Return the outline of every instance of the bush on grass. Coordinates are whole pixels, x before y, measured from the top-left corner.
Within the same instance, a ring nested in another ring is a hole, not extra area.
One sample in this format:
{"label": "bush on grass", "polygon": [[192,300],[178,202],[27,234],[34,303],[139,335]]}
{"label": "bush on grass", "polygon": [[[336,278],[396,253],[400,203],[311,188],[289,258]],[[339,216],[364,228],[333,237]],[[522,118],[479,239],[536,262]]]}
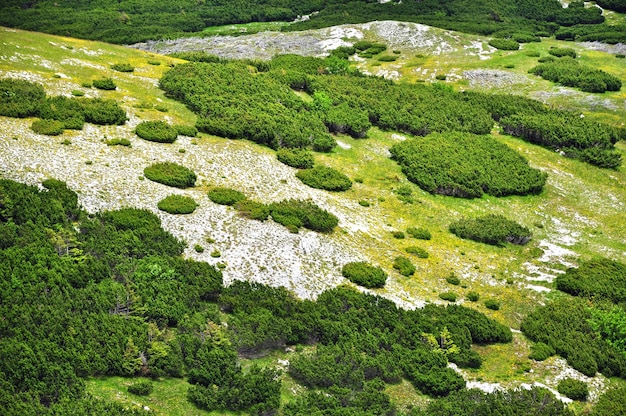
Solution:
{"label": "bush on grass", "polygon": [[229,188],[221,187],[217,187],[212,189],[208,192],[208,196],[211,201],[218,204],[231,206],[237,203],[246,199],[246,196],[242,193],[233,189]]}
{"label": "bush on grass", "polygon": [[162,143],[173,143],[179,134],[175,128],[162,121],[145,121],[138,124],[135,129],[135,133],[140,137],[146,140]]}
{"label": "bush on grass", "polygon": [[150,165],[144,169],[144,176],[150,180],[169,186],[180,188],[184,188],[193,187],[197,178],[196,174],[191,170],[183,166],[170,162],[163,162]]}
{"label": "bush on grass", "polygon": [[345,264],[342,268],[342,275],[354,283],[367,288],[380,288],[384,286],[388,275],[379,267],[373,266],[366,262],[352,262]]}
{"label": "bush on grass", "polygon": [[41,120],[36,120],[31,124],[31,128],[35,133],[40,134],[54,136],[60,135],[64,132],[65,126],[63,122],[56,120],[45,119]]}
{"label": "bush on grass", "polygon": [[194,199],[190,197],[179,195],[170,195],[159,201],[157,205],[158,209],[166,212],[172,214],[188,214],[193,213],[198,205]]}

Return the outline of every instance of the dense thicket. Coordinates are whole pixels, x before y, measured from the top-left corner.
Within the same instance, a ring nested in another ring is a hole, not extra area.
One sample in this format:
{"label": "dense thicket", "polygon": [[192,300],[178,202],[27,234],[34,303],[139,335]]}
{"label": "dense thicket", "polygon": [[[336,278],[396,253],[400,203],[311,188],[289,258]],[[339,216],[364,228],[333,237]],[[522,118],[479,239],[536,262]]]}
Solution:
{"label": "dense thicket", "polygon": [[502,245],[506,243],[519,244],[526,244],[531,238],[532,234],[528,229],[500,215],[491,214],[482,217],[462,219],[451,224],[449,228],[451,232],[461,238],[468,239],[494,245]]}
{"label": "dense thicket", "polygon": [[556,286],[560,290],[575,296],[579,296],[594,299],[605,299],[617,304],[626,304],[626,265],[606,258],[599,258],[580,262],[579,267],[575,268],[570,268],[563,274],[558,276],[556,280]]}
{"label": "dense thicket", "polygon": [[0,80],[0,115],[19,118],[32,117],[38,117],[45,120],[54,120],[59,129],[82,129],[84,122],[88,122],[101,125],[123,125],[127,119],[126,113],[114,100],[105,100],[94,98],[70,98],[62,96],[47,97],[43,88],[40,84],[32,83],[28,81],[5,78]]}
{"label": "dense thicket", "polygon": [[626,25],[622,24],[611,25],[605,24],[591,25],[578,25],[570,27],[565,27],[560,29],[555,32],[556,39],[564,40],[589,41],[599,41],[611,44],[624,43],[626,42]]}
{"label": "dense thicket", "polygon": [[622,85],[621,80],[617,77],[601,70],[592,68],[582,64],[570,57],[565,57],[551,62],[543,63],[529,70],[529,72],[538,75],[547,80],[561,84],[565,86],[578,88],[585,92],[598,93],[602,93],[606,91],[619,91]]}
{"label": "dense thicket", "polygon": [[478,136],[465,133],[447,133],[445,134],[431,134],[423,138],[409,139],[394,145],[390,150],[392,156],[400,165],[409,180],[415,183],[427,192],[466,198],[481,197],[484,193],[495,196],[536,194],[542,191],[547,175],[529,166],[527,161],[519,154],[490,136]]}
{"label": "dense thicket", "polygon": [[593,376],[597,371],[609,376],[626,377],[626,354],[611,343],[606,338],[594,323],[594,312],[585,301],[581,299],[567,297],[537,308],[523,320],[521,329],[533,341],[543,343],[551,347],[559,355],[566,359],[571,366],[586,375]]}
{"label": "dense thicket", "polygon": [[569,157],[576,158],[591,164],[605,168],[617,168],[621,163],[621,154],[615,150],[614,145],[620,138],[620,133],[618,129],[608,125],[589,120],[571,113],[555,111],[539,114],[515,114],[501,119],[500,124],[506,133],[545,147],[562,152]]}

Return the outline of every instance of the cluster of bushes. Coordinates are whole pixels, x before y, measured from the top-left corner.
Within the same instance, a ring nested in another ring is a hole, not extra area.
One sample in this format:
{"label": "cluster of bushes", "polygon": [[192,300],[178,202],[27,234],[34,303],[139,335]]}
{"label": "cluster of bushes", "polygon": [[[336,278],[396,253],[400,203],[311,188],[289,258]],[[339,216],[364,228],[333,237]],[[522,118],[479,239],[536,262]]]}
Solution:
{"label": "cluster of bushes", "polygon": [[88,122],[103,125],[123,125],[127,119],[126,113],[115,101],[109,100],[78,98],[70,98],[62,96],[46,97],[45,91],[41,85],[25,81],[5,78],[0,80],[0,115],[11,117],[37,117],[43,120],[35,123],[33,129],[42,134],[58,135],[62,133],[64,129],[82,129],[84,122]]}
{"label": "cluster of bushes", "polygon": [[564,57],[568,56],[572,58],[573,59],[577,58],[577,54],[575,50],[571,48],[563,48],[551,47],[548,51],[549,54],[556,57]]}
{"label": "cluster of bushes", "polygon": [[529,166],[527,161],[518,153],[489,136],[477,136],[465,133],[447,133],[445,134],[431,134],[423,138],[414,138],[395,144],[390,150],[392,156],[400,165],[407,178],[428,192],[466,198],[480,197],[485,193],[496,196],[537,194],[542,191],[547,175]]}
{"label": "cluster of bushes", "polygon": [[117,87],[113,80],[110,78],[101,78],[103,79],[99,79],[93,80],[92,84],[95,88],[103,90],[115,90]]}
{"label": "cluster of bushes", "polygon": [[171,214],[189,214],[194,212],[198,205],[193,198],[180,195],[170,195],[159,201],[157,205],[158,209],[167,212]]}
{"label": "cluster of bushes", "polygon": [[567,397],[574,400],[586,400],[589,392],[587,384],[583,381],[571,378],[565,378],[558,382],[557,391]]}
{"label": "cluster of bushes", "polygon": [[134,68],[131,64],[127,63],[116,63],[111,65],[111,69],[112,69],[119,72],[134,72]]}
{"label": "cluster of bushes", "polygon": [[180,188],[186,188],[193,187],[197,178],[195,173],[191,170],[183,166],[170,162],[162,162],[150,165],[144,169],[144,176],[150,180],[169,186]]}
{"label": "cluster of bushes", "polygon": [[402,275],[408,277],[413,275],[416,271],[415,267],[407,257],[399,256],[394,259],[393,268],[397,270]]}
{"label": "cluster of bushes", "polygon": [[388,275],[379,267],[373,266],[366,262],[352,262],[344,265],[341,271],[344,277],[356,284],[368,288],[380,288],[384,286]]}
{"label": "cluster of bushes", "polygon": [[449,230],[454,234],[461,238],[468,239],[492,245],[502,245],[506,243],[519,244],[525,244],[530,240],[532,235],[529,229],[522,226],[500,215],[491,214],[473,219],[464,219],[453,223],[449,226]]}
{"label": "cluster of bushes", "polygon": [[518,50],[520,45],[518,41],[513,39],[496,38],[489,40],[489,45],[497,49],[504,50]]}
{"label": "cluster of bushes", "polygon": [[316,166],[309,169],[303,169],[296,173],[296,177],[305,184],[313,188],[322,189],[330,191],[347,191],[352,185],[352,181],[345,175],[331,167],[323,166]]}
{"label": "cluster of bushes", "polygon": [[184,125],[174,125],[173,127],[177,132],[178,135],[190,137],[196,137],[198,133],[198,129],[194,126]]}
{"label": "cluster of bushes", "polygon": [[626,305],[626,265],[606,258],[599,258],[580,262],[579,267],[575,268],[570,268],[563,274],[557,275],[556,284],[557,289],[575,296],[579,296],[594,299],[604,299],[613,303]]}
{"label": "cluster of bushes", "polygon": [[600,8],[594,7],[585,7],[584,2],[582,1],[574,1],[569,3],[567,8],[564,8],[561,12],[556,15],[555,21],[558,25],[563,26],[585,25],[598,24],[603,23],[605,19]]}
{"label": "cluster of bushes", "polygon": [[365,58],[370,58],[383,52],[388,49],[385,44],[364,40],[359,40],[351,46],[357,51],[359,56]]}
{"label": "cluster of bushes", "polygon": [[163,121],[143,121],[138,124],[135,129],[135,133],[140,137],[146,140],[162,143],[173,143],[176,139],[178,135],[178,130],[167,123]]}
{"label": "cluster of bushes", "polygon": [[613,24],[609,25],[605,23],[604,24],[592,25],[579,25],[565,28],[561,28],[555,32],[555,38],[561,40],[592,41],[598,41],[611,44],[623,43],[626,42],[626,25],[622,24]]}
{"label": "cluster of bushes", "polygon": [[500,122],[504,132],[550,149],[559,151],[566,155],[603,168],[618,168],[621,164],[621,155],[615,150],[614,145],[620,138],[620,130],[611,126],[592,121],[570,113],[554,111],[548,113],[532,114],[516,114],[502,118]]}
{"label": "cluster of bushes", "polygon": [[431,240],[432,236],[431,232],[429,230],[419,227],[409,227],[406,231],[407,234],[414,238],[424,240]]}
{"label": "cluster of bushes", "polygon": [[338,224],[338,218],[332,214],[309,201],[291,199],[269,204],[269,211],[273,220],[278,223],[285,226],[292,232],[297,232],[299,228],[303,227],[315,231],[325,233],[332,232]]}
{"label": "cluster of bushes", "polygon": [[409,246],[405,248],[405,251],[410,254],[412,254],[419,258],[428,258],[429,256],[428,252],[424,249],[420,247],[414,246]]}
{"label": "cluster of bushes", "polygon": [[314,165],[314,159],[313,155],[309,150],[305,149],[296,149],[282,148],[277,151],[277,159],[281,162],[289,166],[299,169],[311,169]]}
{"label": "cluster of bushes", "polygon": [[585,92],[598,93],[602,93],[606,91],[619,91],[622,85],[621,80],[615,76],[598,69],[594,69],[585,65],[580,64],[575,60],[569,57],[565,57],[551,62],[544,63],[532,68],[529,72],[551,81],[570,87],[575,87]]}

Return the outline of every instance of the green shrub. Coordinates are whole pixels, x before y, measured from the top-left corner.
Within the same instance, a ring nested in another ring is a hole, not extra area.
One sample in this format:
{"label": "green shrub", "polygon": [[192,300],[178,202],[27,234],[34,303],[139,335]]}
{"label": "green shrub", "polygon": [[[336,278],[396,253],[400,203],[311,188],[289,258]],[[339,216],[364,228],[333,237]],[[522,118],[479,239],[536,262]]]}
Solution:
{"label": "green shrub", "polygon": [[444,81],[447,79],[447,75],[445,74],[437,74],[435,77],[437,80]]}
{"label": "green shrub", "polygon": [[379,267],[373,266],[366,262],[352,262],[345,264],[342,268],[342,275],[354,283],[367,288],[380,288],[384,286],[388,275]]}
{"label": "green shrub", "polygon": [[626,264],[621,263],[607,258],[596,258],[580,262],[577,268],[569,268],[564,274],[560,274],[556,279],[556,285],[557,289],[574,296],[579,296],[591,299],[604,299],[616,304],[626,303]]}
{"label": "green shrub", "polygon": [[235,206],[236,210],[244,217],[252,219],[261,221],[265,221],[269,217],[270,213],[269,206],[265,205],[265,204],[247,199],[245,199],[236,203]]}
{"label": "green shrub", "polygon": [[615,57],[619,59],[623,59],[626,58],[626,55],[624,54],[616,54]]}
{"label": "green shrub", "polygon": [[129,147],[131,146],[131,142],[127,139],[123,138],[114,138],[106,141],[104,142],[109,146],[124,146]]}
{"label": "green shrub", "polygon": [[393,231],[392,234],[393,237],[397,239],[404,239],[405,237],[405,236],[404,232],[400,231]]}
{"label": "green shrub", "polygon": [[621,80],[617,77],[604,71],[581,64],[572,58],[568,56],[551,62],[541,64],[529,70],[529,72],[551,81],[559,83],[565,86],[578,88],[585,92],[598,93],[602,93],[606,91],[620,91],[622,84]]}
{"label": "green shrub", "polygon": [[555,61],[556,57],[555,59],[553,56],[545,56],[538,59],[539,64],[540,63],[547,63]]}
{"label": "green shrub", "polygon": [[493,299],[486,299],[484,303],[485,307],[492,310],[499,310],[500,308],[500,304],[497,300]]}
{"label": "green shrub", "polygon": [[405,257],[399,256],[394,259],[393,268],[399,271],[399,273],[405,276],[410,276],[414,274],[416,270],[415,266]]}
{"label": "green shrub", "polygon": [[392,157],[402,168],[408,179],[427,192],[463,198],[480,198],[484,193],[494,196],[521,195],[540,193],[545,183],[547,174],[529,166],[527,160],[514,150],[490,136],[479,136],[468,133],[451,132],[449,133],[434,133],[422,138],[413,138],[393,145],[390,150]]}
{"label": "green shrub", "polygon": [[446,277],[447,284],[448,283],[454,285],[460,285],[460,279],[453,273],[450,274],[450,275]]}
{"label": "green shrub", "polygon": [[512,37],[516,42],[520,43],[541,42],[541,38],[538,36],[532,34],[526,33],[517,33],[512,36]]}
{"label": "green shrub", "polygon": [[148,380],[143,380],[132,383],[128,387],[128,392],[132,394],[143,396],[147,396],[151,394],[153,390],[153,383]]}
{"label": "green shrub", "polygon": [[135,129],[135,133],[140,137],[146,140],[162,143],[173,143],[179,134],[175,128],[162,121],[145,121],[138,124]]}
{"label": "green shrub", "polygon": [[246,199],[246,196],[242,193],[233,189],[222,187],[217,187],[212,189],[208,192],[208,196],[210,200],[218,204],[222,205],[226,205],[230,206],[235,204]]}
{"label": "green shrub", "polygon": [[308,201],[296,200],[291,199],[269,204],[270,213],[274,221],[285,226],[292,232],[297,232],[300,227],[304,227],[319,232],[331,232],[338,224],[338,218],[332,214],[320,208],[316,205]]}
{"label": "green shrub", "polygon": [[365,200],[362,200],[358,201],[359,206],[368,207],[371,205],[369,201]]}
{"label": "green shrub", "polygon": [[178,135],[190,137],[196,137],[198,133],[198,129],[194,126],[184,125],[174,125],[173,127],[177,132]]}
{"label": "green shrub", "polygon": [[45,91],[42,85],[33,83],[27,81],[8,78],[0,79],[0,116],[25,118],[38,115],[39,106],[46,96]]}
{"label": "green shrub", "polygon": [[377,57],[377,59],[380,62],[392,62],[397,60],[398,58],[397,56],[391,55],[384,55]]}
{"label": "green shrub", "polygon": [[426,240],[431,240],[432,237],[431,232],[423,228],[412,227],[408,227],[406,231],[410,236],[417,239]]}
{"label": "green shrub", "polygon": [[112,65],[111,64],[111,69],[112,69],[119,72],[133,72],[135,68],[131,65],[127,63],[116,63]]}
{"label": "green shrub", "polygon": [[157,66],[161,65],[161,62],[157,60],[147,60],[147,63],[150,65]]}
{"label": "green shrub", "polygon": [[193,187],[197,178],[195,173],[189,169],[183,166],[170,162],[163,162],[150,165],[144,169],[144,176],[151,180],[165,185],[180,188],[184,188]]}
{"label": "green shrub", "polygon": [[587,384],[583,381],[571,378],[566,378],[559,381],[557,388],[558,392],[573,400],[579,400],[583,401],[587,399],[588,393],[589,393]]}
{"label": "green shrub", "polygon": [[510,39],[494,38],[489,41],[489,45],[497,49],[504,50],[518,50],[519,48],[519,44],[516,40]]}
{"label": "green shrub", "polygon": [[411,246],[404,248],[407,253],[416,255],[419,258],[428,258],[429,256],[428,252],[422,248],[415,246]]}
{"label": "green shrub", "polygon": [[119,106],[114,100],[109,100],[81,98],[80,101],[85,119],[85,121],[91,123],[99,125],[123,125],[127,119],[127,115],[124,109]]}
{"label": "green shrub", "polygon": [[568,56],[574,59],[578,56],[575,50],[570,48],[557,48],[553,47],[548,50],[549,54],[553,56],[560,57]]}
{"label": "green shrub", "polygon": [[469,291],[471,292],[468,292],[466,297],[469,301],[474,302],[478,301],[480,297],[480,296],[478,293],[474,291]]}
{"label": "green shrub", "polygon": [[313,168],[314,164],[314,156],[309,150],[296,148],[282,148],[277,151],[277,159],[281,162],[289,166],[299,169],[308,169]]}
{"label": "green shrub", "polygon": [[439,294],[439,298],[451,302],[456,302],[457,298],[457,295],[453,292],[444,292]]}
{"label": "green shrub", "polygon": [[198,253],[203,253],[205,249],[200,245],[196,244],[195,246],[194,244],[194,250]]}
{"label": "green shrub", "polygon": [[31,124],[31,128],[35,133],[53,136],[59,135],[63,133],[65,128],[64,123],[60,121],[47,119],[41,120],[36,120]]}
{"label": "green shrub", "polygon": [[42,101],[39,110],[39,117],[43,119],[57,120],[64,123],[65,129],[70,129],[81,130],[85,120],[83,109],[81,104],[81,100],[60,96],[49,97]]}
{"label": "green shrub", "polygon": [[190,197],[178,195],[170,195],[159,201],[157,205],[158,209],[167,212],[171,214],[188,214],[193,213],[198,205],[194,199]]}
{"label": "green shrub", "polygon": [[86,94],[81,90],[72,90],[71,93],[73,96],[80,97],[84,96]]}
{"label": "green shrub", "polygon": [[336,141],[329,135],[324,135],[320,137],[316,137],[313,141],[312,146],[314,150],[318,152],[327,153],[331,152],[336,145]]}
{"label": "green shrub", "polygon": [[550,346],[542,342],[536,342],[531,347],[531,352],[528,358],[538,361],[543,361],[552,356],[556,354],[556,351]]}
{"label": "green shrub", "polygon": [[114,90],[117,88],[115,84],[111,78],[105,78],[101,79],[93,80],[92,83],[95,88],[103,90]]}
{"label": "green shrub", "polygon": [[221,257],[221,252],[219,250],[215,249],[210,254],[211,257],[213,258],[217,258]]}
{"label": "green shrub", "polygon": [[500,215],[494,215],[493,214],[473,219],[464,219],[456,222],[450,225],[449,230],[454,234],[461,238],[468,239],[492,245],[502,245],[507,242],[509,243],[522,245],[527,243],[531,238],[531,232],[526,228]]}
{"label": "green shrub", "polygon": [[322,166],[316,166],[310,169],[305,169],[296,173],[296,177],[301,180],[305,184],[314,188],[332,191],[344,191],[350,188],[352,184],[351,180],[347,176],[336,170],[330,167]]}
{"label": "green shrub", "polygon": [[541,55],[539,51],[529,51],[525,52],[525,55],[529,57],[535,57],[539,58]]}

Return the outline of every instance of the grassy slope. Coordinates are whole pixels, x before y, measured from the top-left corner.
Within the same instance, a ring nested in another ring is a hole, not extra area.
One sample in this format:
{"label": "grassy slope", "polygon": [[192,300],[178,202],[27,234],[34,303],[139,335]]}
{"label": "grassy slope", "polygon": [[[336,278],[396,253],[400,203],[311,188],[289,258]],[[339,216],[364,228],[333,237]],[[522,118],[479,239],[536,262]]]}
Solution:
{"label": "grassy slope", "polygon": [[[350,215],[362,225],[361,230],[345,226],[329,238],[358,252],[389,270],[392,278],[387,288],[378,292],[394,299],[410,301],[438,301],[438,293],[451,290],[463,297],[470,290],[478,291],[483,298],[496,297],[503,303],[500,312],[489,311],[479,302],[471,305],[514,328],[518,327],[522,317],[546,297],[543,293],[527,288],[528,284],[550,287],[549,283],[533,281],[544,273],[554,274],[577,256],[605,255],[626,262],[626,222],[623,215],[626,198],[626,168],[611,172],[595,168],[510,137],[502,136],[501,140],[527,157],[532,165],[549,173],[547,188],[541,195],[531,197],[487,198],[471,201],[428,195],[407,182],[397,165],[387,157],[387,150],[399,136],[373,129],[366,140],[338,137],[343,146],[330,155],[316,155],[317,161],[340,169],[351,177],[364,180],[345,193],[322,198],[334,210]],[[0,29],[3,42],[0,58],[0,76],[24,74],[46,85],[49,94],[67,93],[74,89],[81,89],[91,96],[95,91],[81,87],[80,83],[104,76],[112,76],[121,88],[117,91],[98,94],[122,101],[132,116],[144,119],[168,119],[173,122],[194,123],[195,116],[178,103],[164,97],[155,83],[172,59],[110,45],[4,29]],[[447,231],[448,224],[457,218],[499,212],[533,229],[534,238],[527,246],[498,248],[458,239]],[[524,370],[533,365],[544,378],[556,371],[527,361],[527,344],[520,336],[513,344],[478,349],[486,360],[484,368],[469,375],[484,381],[516,384],[535,380],[537,376]],[[184,400],[184,383],[171,380],[158,383],[157,392],[148,405],[167,414],[194,414]],[[500,68],[513,62],[516,71],[524,71],[535,59],[514,51],[485,61],[458,58],[451,65],[456,68]],[[428,259],[413,259],[419,271],[411,278],[402,277],[391,269],[392,260],[408,245],[419,245],[431,253]],[[218,153],[234,150],[265,156],[273,152],[245,142],[231,142],[203,135],[198,141],[198,149],[209,148]],[[89,390],[104,397],[141,402],[125,393],[125,378],[89,380]],[[411,225],[425,227],[434,234],[431,241],[393,239],[391,230],[404,230]],[[6,172],[0,164],[0,171],[11,177],[29,180],[50,174],[52,168],[25,166]],[[38,142],[3,128],[0,134],[0,143],[8,144],[15,137],[20,145],[49,151]],[[412,186],[414,203],[402,203],[392,191],[400,185]],[[409,389],[399,386],[391,389],[394,396],[407,403],[421,400]],[[121,74],[108,69],[114,62],[128,62],[138,67],[134,74]],[[614,65],[602,53],[585,53],[582,58],[591,64]],[[129,127],[103,128],[99,132],[134,137]],[[463,287],[450,286],[444,279],[452,271],[461,277]],[[212,180],[215,185],[230,184],[237,171],[228,177],[217,175]],[[554,88],[540,80],[528,92]],[[570,250],[571,257],[561,255],[553,250],[555,246]],[[548,48],[555,41],[544,41],[531,47]],[[119,151],[137,156],[139,146]],[[286,382],[284,395],[289,398],[293,382]],[[76,176],[90,167],[75,165]],[[130,178],[127,186],[140,186],[137,178]],[[606,70],[619,69],[624,80],[624,63]],[[77,140],[83,132],[62,135]],[[372,205],[364,208],[356,203],[367,199]],[[162,65],[149,65],[146,60],[160,60]],[[25,120],[14,123],[26,126],[30,123]],[[173,229],[179,226],[170,222],[165,225]],[[157,104],[168,112],[156,111]],[[2,124],[14,121],[2,118]],[[562,105],[579,104],[569,101]],[[613,118],[612,113],[601,117]]]}

